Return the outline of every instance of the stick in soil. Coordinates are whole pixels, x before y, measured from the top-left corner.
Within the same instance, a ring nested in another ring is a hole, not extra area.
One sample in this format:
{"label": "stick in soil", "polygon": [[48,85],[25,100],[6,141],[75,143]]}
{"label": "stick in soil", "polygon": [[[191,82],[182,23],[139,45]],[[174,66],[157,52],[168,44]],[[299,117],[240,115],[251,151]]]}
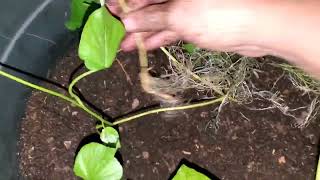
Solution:
{"label": "stick in soil", "polygon": [[131,84],[129,85],[133,85],[133,84],[130,77],[126,71],[123,65],[120,61],[121,60],[116,59],[117,62],[121,68],[124,73],[126,77],[126,80]]}

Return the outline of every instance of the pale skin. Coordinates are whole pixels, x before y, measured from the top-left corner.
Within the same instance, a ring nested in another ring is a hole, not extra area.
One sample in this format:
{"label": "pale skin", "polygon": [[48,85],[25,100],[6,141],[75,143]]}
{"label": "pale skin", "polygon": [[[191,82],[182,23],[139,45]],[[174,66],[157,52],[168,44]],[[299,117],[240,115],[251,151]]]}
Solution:
{"label": "pale skin", "polygon": [[178,40],[183,40],[194,43],[198,46],[204,48],[221,51],[229,51],[236,52],[243,55],[256,57],[267,55],[273,55],[281,57],[299,66],[315,77],[320,79],[320,0],[126,0],[131,12],[126,14],[122,12],[117,0],[110,0],[106,3],[110,11],[121,18],[125,26],[128,33],[122,44],[121,48],[126,51],[136,49],[134,33],[141,33],[144,40],[145,47],[149,50],[172,43]]}

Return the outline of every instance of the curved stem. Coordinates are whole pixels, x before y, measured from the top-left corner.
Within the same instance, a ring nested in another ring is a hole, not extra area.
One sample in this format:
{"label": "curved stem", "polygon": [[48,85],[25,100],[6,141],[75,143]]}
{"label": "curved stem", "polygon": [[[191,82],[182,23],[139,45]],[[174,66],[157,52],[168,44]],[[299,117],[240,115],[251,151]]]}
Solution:
{"label": "curved stem", "polygon": [[71,98],[66,96],[62,94],[48,89],[34,84],[26,81],[17,77],[14,76],[1,70],[0,71],[0,75],[1,75],[17,82],[24,85],[38,90],[49,94],[60,98],[65,100],[76,105],[78,105],[78,103]]}
{"label": "curved stem", "polygon": [[83,109],[89,113],[97,119],[103,124],[111,125],[112,124],[101,117],[101,116],[93,112],[88,108],[87,108],[79,97],[73,92],[73,88],[77,82],[78,82],[85,77],[92,74],[93,73],[97,72],[97,70],[91,70],[89,71],[84,73],[76,77],[70,84],[68,88],[68,91],[71,97],[75,99],[76,101],[81,107]]}
{"label": "curved stem", "polygon": [[93,70],[86,72],[80,75],[73,80],[70,84],[68,88],[68,91],[71,97],[75,99],[81,106],[85,106],[80,98],[73,92],[73,88],[77,82],[78,82],[85,77],[93,73],[97,72],[96,70]]}
{"label": "curved stem", "polygon": [[141,117],[145,116],[162,112],[173,111],[191,109],[201,107],[214,104],[220,102],[222,102],[225,98],[225,96],[223,96],[217,99],[207,101],[194,104],[182,106],[165,108],[161,108],[152,110],[135,115],[125,118],[119,120],[114,122],[113,125],[117,125],[125,123]]}
{"label": "curved stem", "polygon": [[99,115],[92,111],[88,108],[85,106],[78,105],[80,106],[77,106],[84,110],[91,115],[101,122],[102,124],[106,124],[106,125],[110,126],[114,125],[112,123],[106,120]]}
{"label": "curved stem", "polygon": [[81,107],[83,109],[89,113],[96,118],[103,124],[111,125],[111,123],[105,120],[100,116],[97,114],[93,112],[85,106],[81,99],[73,92],[73,88],[77,82],[78,82],[85,77],[92,74],[93,73],[97,72],[97,70],[91,70],[89,71],[84,73],[76,77],[70,84],[68,88],[68,91],[71,97],[75,99],[76,101]]}
{"label": "curved stem", "polygon": [[24,80],[20,78],[14,76],[1,70],[0,71],[0,75],[24,85],[38,90],[60,98],[71,103],[87,112],[87,113],[91,115],[100,121],[106,124],[111,126],[113,124],[109,122],[103,119],[103,118],[92,111],[84,106],[81,106],[78,102],[71,98],[55,91],[42,87]]}

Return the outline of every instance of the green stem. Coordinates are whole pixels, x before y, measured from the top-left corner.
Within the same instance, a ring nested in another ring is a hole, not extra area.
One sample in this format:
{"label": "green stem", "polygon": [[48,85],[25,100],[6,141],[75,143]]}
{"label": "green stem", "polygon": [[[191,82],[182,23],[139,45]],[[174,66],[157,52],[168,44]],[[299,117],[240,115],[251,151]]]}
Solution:
{"label": "green stem", "polygon": [[114,122],[113,125],[117,125],[125,123],[141,117],[145,116],[162,112],[173,111],[191,109],[201,107],[214,104],[218,102],[222,102],[225,98],[225,96],[220,97],[220,98],[203,102],[189,105],[175,107],[163,108],[156,109],[145,112],[135,115],[125,118],[119,120]]}
{"label": "green stem", "polygon": [[81,106],[85,106],[80,98],[73,92],[73,88],[77,82],[78,82],[85,77],[93,73],[97,72],[96,70],[92,70],[87,72],[86,72],[75,78],[70,84],[68,88],[68,91],[71,97],[75,99]]}
{"label": "green stem", "polygon": [[27,86],[38,90],[49,94],[63,99],[67,101],[76,105],[78,105],[76,101],[73,100],[73,99],[66,96],[57,92],[50,90],[40,86],[34,84],[26,81],[0,70],[0,75],[1,75],[10,79],[19,83]]}
{"label": "green stem", "polygon": [[97,130],[101,128],[106,128],[101,124],[97,125],[96,124],[96,128]]}
{"label": "green stem", "polygon": [[320,154],[319,157],[318,164],[316,172],[316,176],[315,180],[320,180]]}
{"label": "green stem", "polygon": [[78,106],[79,107],[84,110],[91,115],[97,119],[103,124],[107,124],[106,125],[110,126],[114,125],[112,123],[104,119],[99,115],[92,111],[88,108],[85,106],[81,106],[79,103]]}
{"label": "green stem", "polygon": [[90,75],[98,71],[96,70],[91,70],[89,71],[84,73],[76,77],[70,84],[68,88],[68,91],[71,97],[75,99],[77,103],[81,106],[81,108],[85,110],[100,121],[103,125],[106,124],[110,126],[111,125],[112,125],[111,123],[103,119],[102,117],[88,109],[84,104],[80,98],[73,92],[73,88],[77,82],[78,82],[85,77]]}
{"label": "green stem", "polygon": [[66,96],[62,94],[48,89],[34,84],[17,77],[14,76],[10,74],[0,70],[0,75],[1,75],[19,83],[24,85],[38,90],[60,98],[73,104],[87,112],[89,114],[96,118],[100,121],[108,125],[112,125],[113,124],[105,120],[100,116],[95,113],[86,107],[85,106],[81,106],[78,102],[69,97]]}

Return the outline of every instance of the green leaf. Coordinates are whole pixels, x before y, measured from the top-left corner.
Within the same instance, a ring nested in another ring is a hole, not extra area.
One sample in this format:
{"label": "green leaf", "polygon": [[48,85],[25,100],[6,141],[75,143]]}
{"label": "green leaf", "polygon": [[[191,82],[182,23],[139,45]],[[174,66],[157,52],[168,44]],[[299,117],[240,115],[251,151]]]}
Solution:
{"label": "green leaf", "polygon": [[119,20],[112,16],[109,12],[105,7],[102,7],[97,10],[91,14],[83,30],[79,47],[79,56],[85,63],[86,67],[90,70],[100,70],[105,68],[109,68],[112,64],[115,58],[120,44],[125,34],[125,29],[123,25]]}
{"label": "green leaf", "polygon": [[100,7],[99,0],[72,0],[71,5],[71,14],[68,21],[67,21],[65,25],[68,29],[73,31],[81,27],[84,23],[86,19],[86,15],[91,13],[90,7],[94,8],[92,9],[98,9],[96,8]]}
{"label": "green leaf", "polygon": [[117,130],[113,129],[115,128],[109,127],[107,127],[103,129],[100,135],[100,137],[101,141],[109,145],[109,144],[113,145],[114,143],[115,147],[116,148],[120,148],[119,134],[118,134]]}
{"label": "green leaf", "polygon": [[82,147],[77,155],[74,166],[74,171],[76,175],[86,180],[120,180],[122,176],[123,172],[122,166],[114,156],[116,152],[116,148],[110,148],[98,143],[91,143]]}
{"label": "green leaf", "polygon": [[209,178],[203,174],[185,165],[182,165],[177,172],[177,173],[173,178],[172,180],[210,180],[210,178]]}
{"label": "green leaf", "polygon": [[188,43],[187,44],[183,44],[183,49],[184,49],[189,53],[193,53],[197,48],[194,44]]}
{"label": "green leaf", "polygon": [[317,167],[315,180],[320,180],[320,156],[319,154],[318,166]]}

